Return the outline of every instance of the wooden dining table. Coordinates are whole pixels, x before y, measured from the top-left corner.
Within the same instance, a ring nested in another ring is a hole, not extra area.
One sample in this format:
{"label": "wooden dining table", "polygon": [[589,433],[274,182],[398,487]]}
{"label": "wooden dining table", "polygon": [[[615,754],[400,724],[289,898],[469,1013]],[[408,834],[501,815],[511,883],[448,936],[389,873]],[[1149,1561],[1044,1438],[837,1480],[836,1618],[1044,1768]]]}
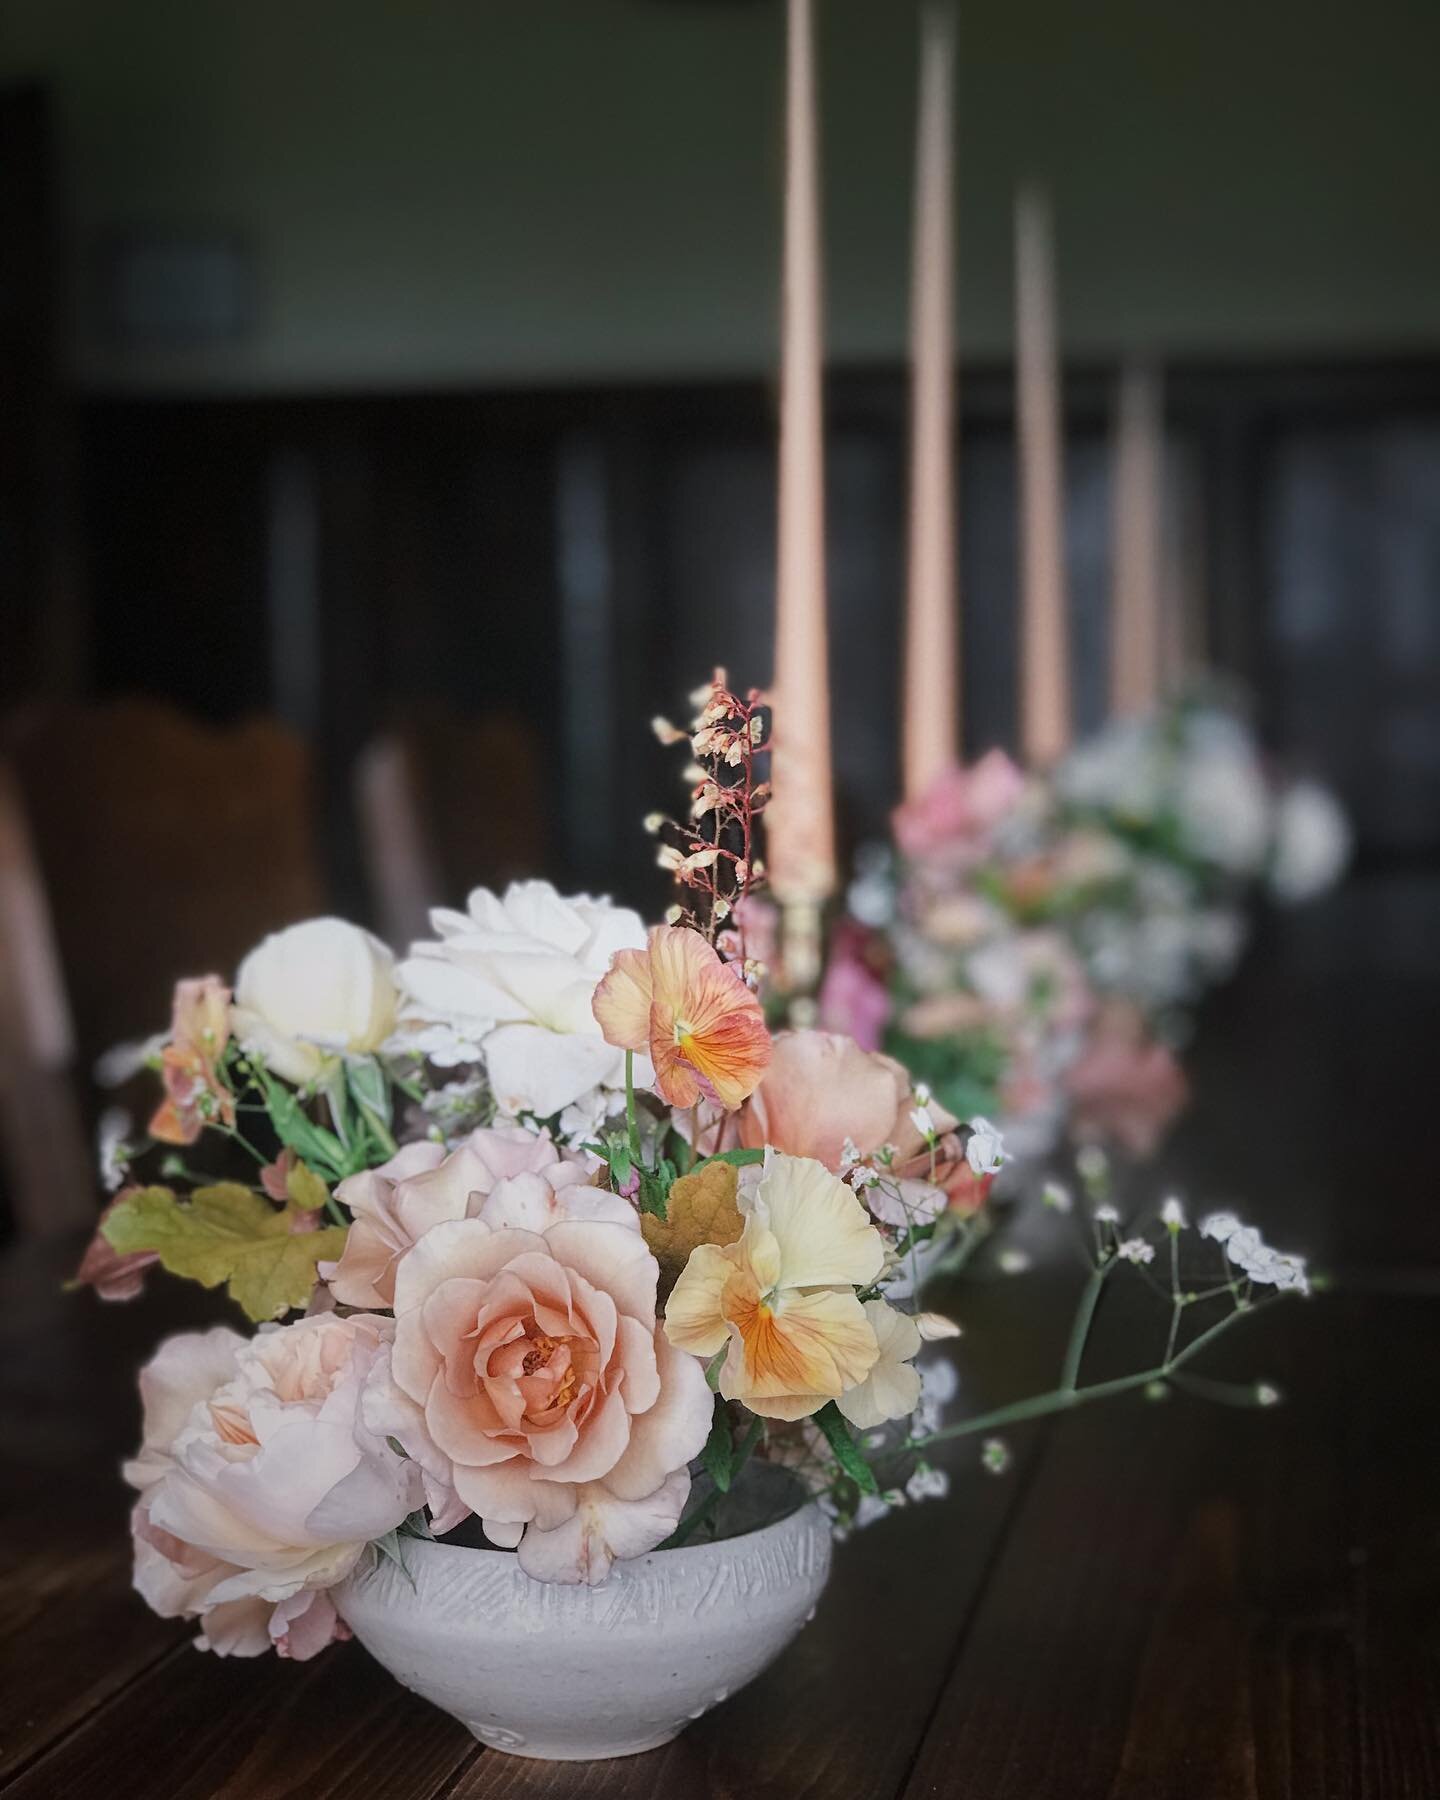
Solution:
{"label": "wooden dining table", "polygon": [[[1435,1800],[1440,1791],[1440,1167],[1433,1116],[1440,992],[1440,882],[1403,873],[1359,878],[1310,911],[1267,920],[1239,977],[1205,1007],[1191,1056],[1194,1104],[1156,1164],[1123,1172],[1125,1204],[1138,1208],[1175,1191],[1192,1211],[1232,1205],[1322,1274],[1315,1297],[1275,1307],[1223,1339],[1205,1374],[1273,1382],[1284,1404],[1242,1409],[1179,1393],[1109,1402],[1007,1433],[1008,1467],[989,1473],[975,1437],[948,1445],[949,1498],[906,1506],[841,1544],[819,1612],[777,1664],[661,1750],[611,1763],[546,1765],[501,1754],[398,1685],[352,1641],[304,1663],[223,1659],[193,1649],[194,1626],[154,1618],[132,1592],[121,1459],[138,1435],[134,1372],[161,1334],[224,1316],[224,1301],[161,1276],[129,1306],[61,1290],[77,1247],[63,1238],[9,1250],[0,1264],[0,1794],[6,1800],[367,1796],[383,1800],[733,1796],[851,1800],[1350,1800]],[[1054,1385],[1077,1278],[1059,1217],[1019,1224],[1032,1266],[1007,1274],[994,1259],[931,1298],[961,1319],[959,1416]],[[1144,1364],[1164,1326],[1138,1283],[1100,1316],[1090,1367],[1099,1375]]]}

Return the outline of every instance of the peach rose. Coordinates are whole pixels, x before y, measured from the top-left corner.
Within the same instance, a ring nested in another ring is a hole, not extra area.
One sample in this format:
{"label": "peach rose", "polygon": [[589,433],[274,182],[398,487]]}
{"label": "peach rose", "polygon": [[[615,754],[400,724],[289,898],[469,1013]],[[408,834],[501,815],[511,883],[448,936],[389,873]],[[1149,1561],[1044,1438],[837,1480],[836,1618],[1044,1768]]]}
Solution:
{"label": "peach rose", "polygon": [[141,1496],[132,1514],[136,1588],[161,1617],[199,1617],[204,1630],[197,1643],[220,1654],[256,1655],[273,1646],[283,1655],[305,1660],[345,1631],[326,1591],[349,1574],[367,1543],[393,1529],[424,1502],[420,1471],[363,1424],[361,1393],[393,1330],[391,1320],[326,1314],[244,1337],[224,1327],[167,1339],[141,1375],[144,1424],[142,1448],[123,1472]]}
{"label": "peach rose", "polygon": [[[928,1207],[912,1183],[948,1198],[957,1184],[969,1190],[963,1145],[956,1133],[957,1120],[932,1100],[927,1106],[935,1140],[934,1153],[912,1116],[918,1105],[908,1073],[894,1058],[863,1050],[851,1039],[810,1029],[777,1034],[767,1076],[738,1115],[739,1144],[752,1149],[767,1146],[793,1156],[814,1158],[835,1174],[842,1170],[847,1139],[864,1163],[889,1146],[888,1174],[905,1189],[904,1223],[916,1223],[940,1210],[941,1201]],[[893,1224],[880,1194],[866,1192],[872,1210]]]}
{"label": "peach rose", "polygon": [[[508,1217],[537,1230],[565,1215],[631,1220],[634,1210],[618,1197],[587,1186],[596,1164],[594,1157],[558,1149],[548,1134],[517,1127],[475,1130],[452,1151],[428,1140],[405,1145],[385,1164],[346,1178],[335,1192],[355,1217],[340,1260],[320,1267],[338,1302],[360,1308],[388,1308],[393,1304],[395,1263],[426,1231],[443,1222],[485,1214],[485,1204],[494,1194]],[[570,1188],[584,1188],[561,1210],[557,1196]]]}
{"label": "peach rose", "polygon": [[[642,1555],[672,1532],[689,1491],[688,1465],[708,1436],[713,1400],[700,1362],[670,1345],[656,1321],[657,1266],[631,1210],[628,1223],[567,1217],[537,1226],[511,1193],[492,1195],[484,1216],[450,1221],[430,1229],[400,1260],[395,1271],[396,1336],[387,1379],[377,1370],[366,1415],[376,1430],[392,1435],[423,1465],[440,1529],[471,1509],[494,1544],[518,1547],[521,1568],[536,1579],[597,1584],[615,1559]],[[562,1206],[583,1191],[571,1187],[559,1195]]]}

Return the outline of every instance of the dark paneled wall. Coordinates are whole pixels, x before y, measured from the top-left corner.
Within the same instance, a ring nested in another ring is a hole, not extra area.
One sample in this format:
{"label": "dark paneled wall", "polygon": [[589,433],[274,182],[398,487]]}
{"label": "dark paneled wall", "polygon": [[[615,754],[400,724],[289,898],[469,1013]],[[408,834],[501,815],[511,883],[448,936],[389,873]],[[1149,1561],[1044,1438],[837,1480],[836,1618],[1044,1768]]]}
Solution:
{"label": "dark paneled wall", "polygon": [[[556,877],[644,897],[638,814],[669,799],[678,773],[649,738],[650,715],[683,710],[685,693],[721,661],[741,683],[769,678],[774,522],[774,397],[758,383],[556,392],[233,400],[94,399],[83,408],[84,532],[93,620],[93,686],[160,693],[218,718],[268,706],[315,735],[328,774],[330,855],[343,895],[358,881],[344,785],[354,750],[387,721],[435,706],[460,715],[520,706],[541,730],[549,792],[549,865]],[[1256,686],[1261,726],[1273,749],[1341,786],[1371,853],[1440,853],[1440,367],[1336,370],[1182,369],[1169,380],[1169,506],[1188,598],[1216,662]],[[842,827],[852,837],[881,830],[896,787],[899,617],[903,587],[904,383],[899,371],[834,378],[828,411],[832,666]],[[964,380],[960,488],[966,738],[971,750],[1014,741],[1016,517],[1009,379],[995,371]],[[1110,542],[1109,373],[1069,379],[1067,493],[1077,719],[1091,727],[1104,716]]]}

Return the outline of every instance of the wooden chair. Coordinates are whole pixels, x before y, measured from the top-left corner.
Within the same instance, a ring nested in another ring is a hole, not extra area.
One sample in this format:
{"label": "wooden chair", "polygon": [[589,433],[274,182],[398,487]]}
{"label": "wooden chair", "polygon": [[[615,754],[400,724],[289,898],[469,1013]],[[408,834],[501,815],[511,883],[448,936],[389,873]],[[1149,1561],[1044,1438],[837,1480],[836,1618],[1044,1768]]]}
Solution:
{"label": "wooden chair", "polygon": [[73,1031],[43,887],[14,770],[0,760],[0,1136],[13,1221],[29,1236],[71,1228],[94,1217],[95,1180],[71,1073],[74,1045]]}
{"label": "wooden chair", "polygon": [[[3,988],[7,1113],[3,1133],[15,1220],[31,1231],[63,1222],[35,1189],[28,1174],[58,1155],[54,1131],[19,1098],[40,1076],[73,1071],[85,1097],[96,1056],[119,1042],[142,1039],[165,1026],[177,977],[212,972],[231,978],[239,960],[265,933],[326,909],[315,846],[310,757],[299,737],[269,720],[216,730],[159,703],[127,699],[90,708],[68,705],[29,709],[0,730],[8,774],[0,842],[7,900],[0,912],[0,965],[10,971]],[[88,1172],[92,1217],[98,1193]],[[61,1135],[74,1137],[73,1117]]]}
{"label": "wooden chair", "polygon": [[355,773],[355,800],[370,891],[382,934],[401,953],[415,938],[429,935],[428,911],[437,904],[459,906],[474,885],[503,887],[508,881],[542,873],[547,852],[541,741],[533,725],[516,715],[501,712],[470,721],[433,709],[401,723],[372,742],[358,761]]}

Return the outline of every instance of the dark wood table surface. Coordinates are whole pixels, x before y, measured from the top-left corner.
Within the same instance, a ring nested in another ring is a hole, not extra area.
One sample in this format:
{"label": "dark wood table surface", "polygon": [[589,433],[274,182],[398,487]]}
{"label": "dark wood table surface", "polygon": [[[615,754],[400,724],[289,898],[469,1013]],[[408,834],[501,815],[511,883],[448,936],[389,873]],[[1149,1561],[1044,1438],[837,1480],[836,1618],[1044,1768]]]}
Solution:
{"label": "dark wood table surface", "polygon": [[[161,1333],[214,1316],[215,1300],[167,1280],[129,1308],[58,1292],[69,1247],[28,1247],[0,1261],[0,1792],[6,1800],[93,1796],[393,1796],[397,1800],[477,1800],[484,1796],[843,1796],[845,1800],[951,1795],[986,1800],[1434,1799],[1440,1795],[1440,1189],[1435,1151],[1440,980],[1440,882],[1395,875],[1357,880],[1322,906],[1267,925],[1238,980],[1208,1006],[1192,1058],[1196,1103],[1147,1187],[1179,1188],[1196,1207],[1234,1202],[1274,1239],[1334,1271],[1333,1292],[1273,1311],[1224,1346],[1212,1372],[1272,1376],[1288,1403],[1270,1412],[1129,1399],[1014,1433],[1008,1474],[982,1474],[974,1439],[952,1448],[950,1501],[914,1507],[843,1545],[819,1615],[775,1668],[660,1752],[602,1765],[536,1765],[481,1748],[456,1724],[397,1686],[352,1643],[305,1664],[217,1659],[190,1648],[191,1628],[155,1619],[131,1593],[119,1458],[136,1439],[135,1368]],[[988,1280],[961,1296],[963,1405],[981,1407],[1054,1383],[1071,1276],[1042,1260],[1034,1276]],[[1140,1352],[1124,1303],[1102,1325],[1096,1363]]]}

